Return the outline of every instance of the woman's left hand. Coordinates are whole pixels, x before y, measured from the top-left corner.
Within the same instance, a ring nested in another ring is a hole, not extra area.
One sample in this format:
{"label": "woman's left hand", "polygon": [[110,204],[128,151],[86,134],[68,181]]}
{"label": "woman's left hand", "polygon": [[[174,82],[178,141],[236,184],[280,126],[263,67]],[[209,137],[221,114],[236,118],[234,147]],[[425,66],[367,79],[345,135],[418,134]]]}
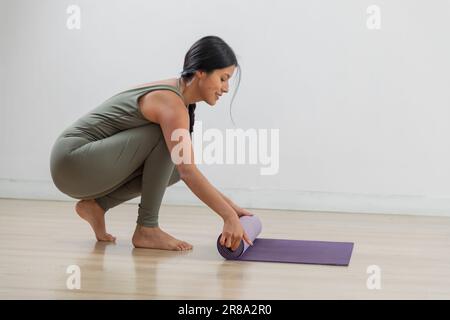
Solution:
{"label": "woman's left hand", "polygon": [[237,206],[235,208],[236,214],[237,212],[238,217],[245,216],[253,216],[253,214],[249,211],[245,209],[241,208]]}

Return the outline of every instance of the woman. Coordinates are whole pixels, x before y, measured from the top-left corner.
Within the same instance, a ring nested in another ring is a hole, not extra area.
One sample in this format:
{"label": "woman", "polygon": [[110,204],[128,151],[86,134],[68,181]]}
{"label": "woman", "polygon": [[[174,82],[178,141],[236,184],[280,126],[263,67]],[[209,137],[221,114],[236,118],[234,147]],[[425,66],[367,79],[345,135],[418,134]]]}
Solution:
{"label": "woman", "polygon": [[[137,224],[132,240],[134,247],[173,250],[191,250],[193,245],[173,237],[159,228],[158,213],[166,187],[182,180],[196,196],[223,218],[224,225],[220,243],[235,251],[242,239],[252,245],[240,223],[239,216],[252,214],[238,206],[212,186],[196,167],[190,138],[193,131],[196,102],[203,101],[213,106],[222,94],[228,92],[228,80],[239,65],[232,49],[220,37],[208,36],[197,41],[187,52],[181,77],[152,82],[118,93],[78,120],[60,134],[53,146],[50,159],[50,168],[53,181],[60,191],[76,199],[81,199],[76,205],[76,212],[91,225],[98,241],[116,241],[114,237],[106,231],[104,215],[107,210],[140,195]],[[183,161],[174,163],[172,156],[178,143],[183,144]],[[170,139],[173,131],[178,129],[185,133],[178,141]]]}

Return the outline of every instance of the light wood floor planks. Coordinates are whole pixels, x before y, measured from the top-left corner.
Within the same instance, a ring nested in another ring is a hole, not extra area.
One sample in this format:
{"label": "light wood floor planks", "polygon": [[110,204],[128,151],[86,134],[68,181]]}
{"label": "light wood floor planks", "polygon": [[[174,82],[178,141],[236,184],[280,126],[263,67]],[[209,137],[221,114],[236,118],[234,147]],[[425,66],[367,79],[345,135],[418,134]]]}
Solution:
{"label": "light wood floor planks", "polygon": [[[215,244],[222,227],[221,218],[206,207],[162,206],[160,213],[160,224],[162,229],[195,245],[192,252],[175,252],[132,248],[131,237],[136,223],[137,204],[124,204],[110,210],[107,214],[108,231],[117,237],[116,245],[96,242],[90,227],[75,214],[73,202],[0,199],[0,299],[383,299],[450,299],[450,218],[409,216],[266,210],[250,210],[261,218],[263,225],[262,237],[293,239],[354,242],[355,246],[349,267],[315,265],[225,261],[217,252]],[[369,275],[366,268],[371,265],[378,265],[381,271],[381,290],[368,290],[366,283]],[[69,275],[66,271],[69,265],[78,265],[81,271],[81,289],[68,290],[66,284]]]}

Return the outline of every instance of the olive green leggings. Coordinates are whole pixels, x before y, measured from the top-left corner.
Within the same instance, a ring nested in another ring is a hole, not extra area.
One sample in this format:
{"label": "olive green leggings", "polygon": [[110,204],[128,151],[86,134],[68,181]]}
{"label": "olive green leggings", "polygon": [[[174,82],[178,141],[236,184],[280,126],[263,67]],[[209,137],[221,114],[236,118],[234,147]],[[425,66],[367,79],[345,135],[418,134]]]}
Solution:
{"label": "olive green leggings", "polygon": [[159,124],[151,124],[122,131],[104,139],[93,141],[84,137],[65,136],[65,131],[58,137],[52,148],[50,159],[51,176],[57,188],[62,192],[74,198],[81,199],[94,199],[106,211],[125,201],[141,196],[138,212],[137,224],[149,227],[158,226],[158,214],[166,187],[178,182],[180,178],[175,165],[172,161]]}

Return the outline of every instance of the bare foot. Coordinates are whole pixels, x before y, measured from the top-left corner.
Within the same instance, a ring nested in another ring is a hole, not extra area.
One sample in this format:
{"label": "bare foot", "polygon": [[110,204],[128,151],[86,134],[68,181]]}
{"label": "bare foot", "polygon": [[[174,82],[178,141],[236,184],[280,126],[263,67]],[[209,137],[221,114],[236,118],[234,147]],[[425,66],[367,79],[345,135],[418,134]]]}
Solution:
{"label": "bare foot", "polygon": [[81,200],[76,204],[75,209],[79,216],[90,224],[93,230],[98,241],[109,241],[113,242],[117,239],[110,234],[106,232],[105,221],[104,216],[105,212],[98,204],[93,198],[89,200]]}
{"label": "bare foot", "polygon": [[137,225],[132,240],[133,245],[137,248],[146,248],[168,250],[182,251],[186,250],[190,250],[194,247],[192,245],[186,242],[177,239],[173,237],[167,233],[163,231],[158,227],[146,227]]}

